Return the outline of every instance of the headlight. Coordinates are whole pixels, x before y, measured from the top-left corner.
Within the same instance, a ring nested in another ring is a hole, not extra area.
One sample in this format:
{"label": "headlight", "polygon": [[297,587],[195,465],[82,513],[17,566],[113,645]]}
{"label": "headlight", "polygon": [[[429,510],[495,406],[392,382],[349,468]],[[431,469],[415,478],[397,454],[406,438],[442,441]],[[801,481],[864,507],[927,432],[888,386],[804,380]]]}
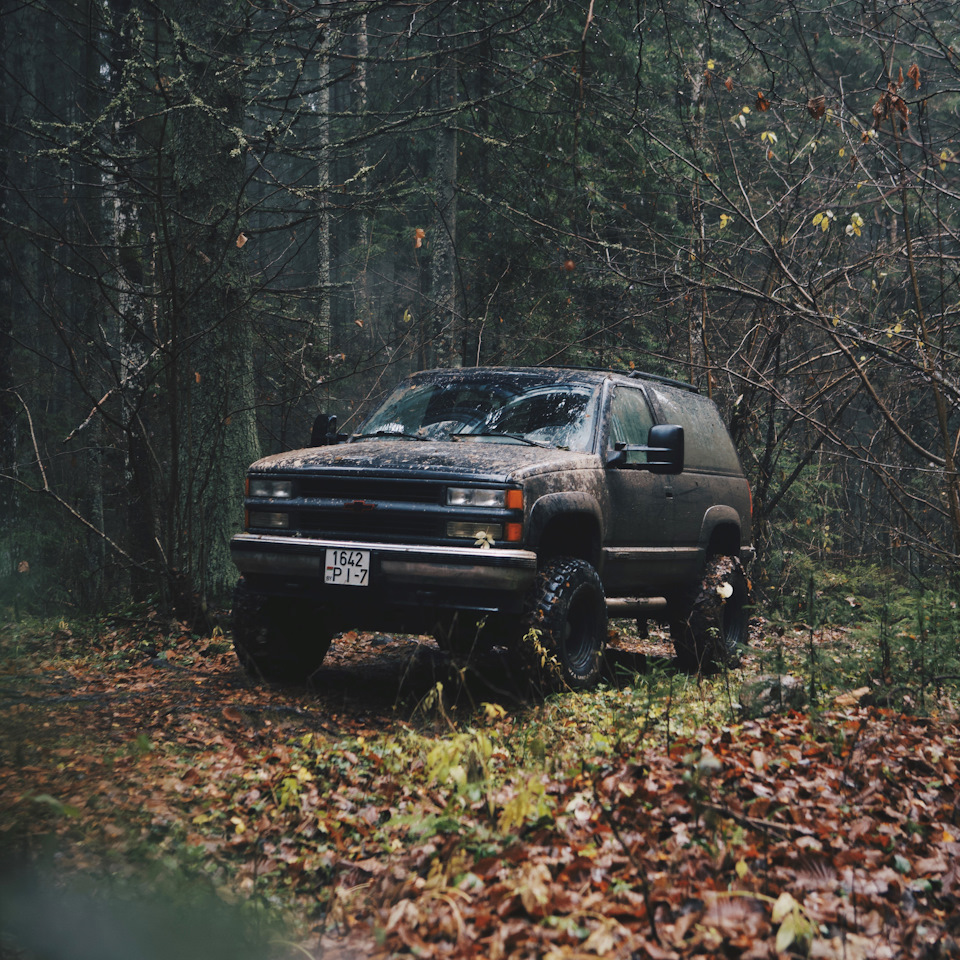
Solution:
{"label": "headlight", "polygon": [[523,503],[522,489],[499,489],[450,487],[447,491],[447,505],[504,509],[522,509]]}
{"label": "headlight", "polygon": [[258,511],[249,511],[248,525],[252,528],[287,528],[289,525],[289,515],[285,513]]}
{"label": "headlight", "polygon": [[288,480],[275,480],[256,477],[250,477],[248,488],[248,496],[257,497],[286,499],[293,497],[293,482]]}
{"label": "headlight", "polygon": [[506,490],[500,489],[467,488],[451,487],[447,491],[447,506],[454,506],[483,507],[490,508],[504,508]]}
{"label": "headlight", "polygon": [[462,538],[491,543],[502,539],[502,525],[498,523],[483,523],[464,521],[449,521],[447,525],[447,538]]}

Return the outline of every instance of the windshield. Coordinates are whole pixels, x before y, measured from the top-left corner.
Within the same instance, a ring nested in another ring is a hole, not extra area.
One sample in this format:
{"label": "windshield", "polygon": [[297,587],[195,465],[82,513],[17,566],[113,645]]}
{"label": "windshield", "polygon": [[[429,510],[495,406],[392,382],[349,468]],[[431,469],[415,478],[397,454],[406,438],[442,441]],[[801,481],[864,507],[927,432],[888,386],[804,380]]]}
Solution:
{"label": "windshield", "polygon": [[382,436],[427,440],[520,443],[583,451],[591,451],[596,418],[598,387],[582,384],[558,384],[545,377],[474,378],[458,376],[443,380],[406,381],[399,386],[363,425],[355,438]]}

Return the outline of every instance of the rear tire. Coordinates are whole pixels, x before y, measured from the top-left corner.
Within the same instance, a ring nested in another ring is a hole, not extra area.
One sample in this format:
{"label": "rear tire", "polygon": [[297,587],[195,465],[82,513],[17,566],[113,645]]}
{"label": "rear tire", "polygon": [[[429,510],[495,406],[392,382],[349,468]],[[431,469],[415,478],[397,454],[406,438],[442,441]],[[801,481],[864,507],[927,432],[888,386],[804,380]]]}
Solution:
{"label": "rear tire", "polygon": [[333,637],[318,606],[305,601],[291,598],[265,596],[250,589],[242,577],[235,586],[233,606],[233,642],[238,659],[248,674],[256,680],[306,682],[320,667]]}
{"label": "rear tire", "polygon": [[684,668],[693,671],[704,672],[718,665],[735,665],[739,660],[740,648],[748,643],[749,635],[749,616],[748,611],[749,585],[739,559],[727,555],[708,560],[702,581],[685,601],[670,623],[671,634],[677,656]]}
{"label": "rear tire", "polygon": [[558,558],[547,563],[539,573],[533,590],[525,625],[529,632],[520,642],[525,658],[532,667],[536,678],[550,688],[565,686],[574,689],[584,689],[595,685],[601,674],[607,627],[606,603],[602,583],[594,567],[582,559]]}

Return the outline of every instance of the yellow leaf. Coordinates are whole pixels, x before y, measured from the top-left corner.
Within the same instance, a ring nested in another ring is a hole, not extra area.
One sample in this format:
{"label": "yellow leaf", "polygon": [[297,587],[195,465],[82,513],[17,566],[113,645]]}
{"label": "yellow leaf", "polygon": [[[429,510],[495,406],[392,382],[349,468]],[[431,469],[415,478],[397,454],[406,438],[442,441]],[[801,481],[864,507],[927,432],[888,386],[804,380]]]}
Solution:
{"label": "yellow leaf", "polygon": [[773,905],[771,918],[774,923],[780,923],[790,914],[799,908],[799,904],[788,892],[784,891]]}

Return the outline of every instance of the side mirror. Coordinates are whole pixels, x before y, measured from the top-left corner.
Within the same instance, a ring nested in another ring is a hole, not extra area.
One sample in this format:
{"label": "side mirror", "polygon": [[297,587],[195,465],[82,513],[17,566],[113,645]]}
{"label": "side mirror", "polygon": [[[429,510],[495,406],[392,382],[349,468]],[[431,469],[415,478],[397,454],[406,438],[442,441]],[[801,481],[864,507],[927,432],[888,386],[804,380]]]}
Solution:
{"label": "side mirror", "polygon": [[336,431],[337,423],[337,416],[321,413],[315,418],[311,432],[309,446],[313,447],[334,444],[340,441]]}
{"label": "side mirror", "polygon": [[[684,431],[682,426],[666,424],[651,427],[648,434],[648,445],[617,444],[616,451],[607,458],[607,466],[646,470],[656,474],[680,474],[684,466]],[[647,453],[647,462],[629,462],[628,453]]]}
{"label": "side mirror", "polygon": [[648,467],[651,472],[658,474],[680,474],[684,467],[684,431],[682,426],[667,424],[654,426],[649,430],[648,441]]}

